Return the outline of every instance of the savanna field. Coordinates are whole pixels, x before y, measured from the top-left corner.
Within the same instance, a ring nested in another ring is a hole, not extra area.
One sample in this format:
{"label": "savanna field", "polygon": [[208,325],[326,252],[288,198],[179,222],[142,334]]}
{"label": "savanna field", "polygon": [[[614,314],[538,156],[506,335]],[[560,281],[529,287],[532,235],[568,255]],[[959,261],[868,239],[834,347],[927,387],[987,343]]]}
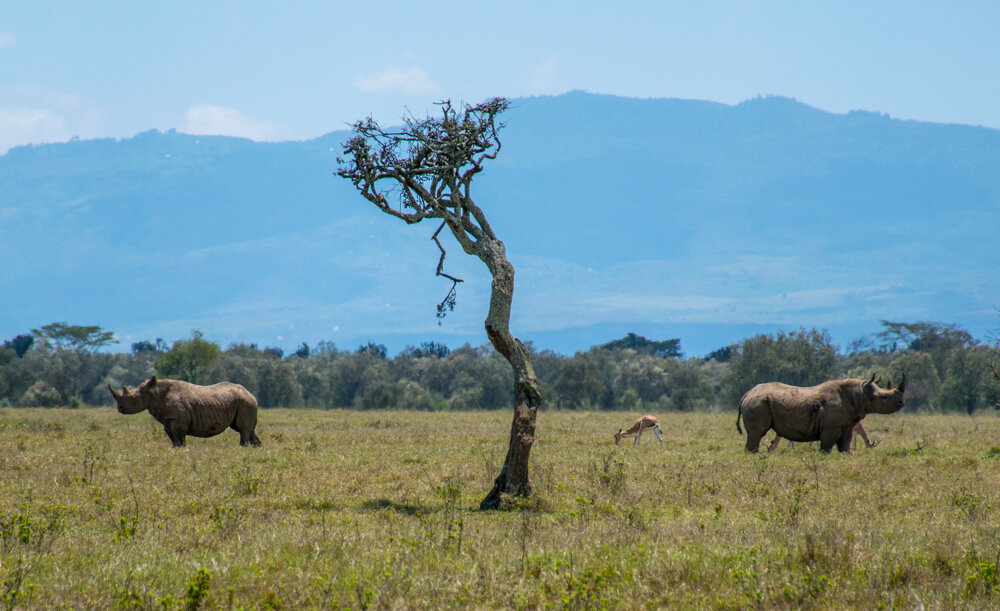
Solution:
{"label": "savanna field", "polygon": [[661,413],[664,447],[648,431],[637,449],[628,439],[615,447],[612,434],[639,414],[541,411],[532,458],[533,498],[508,511],[482,512],[477,509],[504,459],[511,416],[509,411],[469,412],[262,410],[258,430],[263,448],[242,448],[233,430],[211,439],[189,438],[185,449],[172,449],[160,426],[147,414],[125,417],[110,408],[78,409],[0,408],[0,608],[170,609],[175,608],[666,608],[689,609],[801,608],[1000,608],[1000,418],[995,414],[870,416],[864,423],[878,447],[824,456],[804,444],[784,445],[774,454],[747,455],[735,427],[735,413]]}

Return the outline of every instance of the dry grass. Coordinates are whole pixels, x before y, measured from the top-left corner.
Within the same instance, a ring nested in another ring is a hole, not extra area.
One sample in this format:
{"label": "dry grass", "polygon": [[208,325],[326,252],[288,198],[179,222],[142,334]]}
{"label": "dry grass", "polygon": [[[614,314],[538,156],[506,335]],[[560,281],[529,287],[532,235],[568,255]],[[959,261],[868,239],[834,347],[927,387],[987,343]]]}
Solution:
{"label": "dry grass", "polygon": [[662,414],[665,447],[648,434],[640,447],[614,445],[612,433],[638,414],[542,412],[532,459],[535,496],[518,511],[477,512],[505,453],[511,414],[267,410],[261,413],[262,449],[239,448],[234,431],[175,450],[149,415],[123,417],[110,410],[0,409],[0,608],[454,608],[562,607],[577,608],[980,608],[1000,605],[1000,515],[1000,418],[993,416],[870,416],[865,425],[880,446],[848,455],[820,455],[801,444],[768,455],[746,455],[732,414]]}

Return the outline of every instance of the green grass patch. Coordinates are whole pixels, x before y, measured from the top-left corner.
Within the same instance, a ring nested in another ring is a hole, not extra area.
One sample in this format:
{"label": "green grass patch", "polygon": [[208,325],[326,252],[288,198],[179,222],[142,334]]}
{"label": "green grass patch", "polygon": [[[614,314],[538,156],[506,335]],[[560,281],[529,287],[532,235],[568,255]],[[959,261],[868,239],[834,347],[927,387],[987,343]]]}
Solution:
{"label": "green grass patch", "polygon": [[511,502],[507,512],[480,512],[478,506],[500,469],[510,429],[510,413],[264,410],[260,416],[261,449],[241,448],[233,431],[210,439],[189,438],[187,448],[175,449],[147,416],[122,417],[111,409],[0,409],[0,609],[61,607],[122,609],[191,608],[692,608],[697,609],[994,608],[999,604],[1000,472],[988,458],[1000,457],[1000,416],[872,415],[865,423],[879,447],[825,456],[800,443],[771,454],[747,455],[730,414],[660,413],[665,443],[614,446],[612,434],[637,413],[541,412],[531,457],[532,499]]}

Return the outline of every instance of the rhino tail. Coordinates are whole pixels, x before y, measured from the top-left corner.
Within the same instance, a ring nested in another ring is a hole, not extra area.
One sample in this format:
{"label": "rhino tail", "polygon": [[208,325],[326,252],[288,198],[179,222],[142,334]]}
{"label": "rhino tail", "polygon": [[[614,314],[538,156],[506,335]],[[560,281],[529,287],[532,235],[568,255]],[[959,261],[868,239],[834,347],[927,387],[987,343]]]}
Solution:
{"label": "rhino tail", "polygon": [[742,408],[745,400],[750,391],[748,391],[742,395],[738,404],[737,413],[738,411],[736,426],[739,433],[743,435],[743,431],[740,425],[740,420],[742,416]]}

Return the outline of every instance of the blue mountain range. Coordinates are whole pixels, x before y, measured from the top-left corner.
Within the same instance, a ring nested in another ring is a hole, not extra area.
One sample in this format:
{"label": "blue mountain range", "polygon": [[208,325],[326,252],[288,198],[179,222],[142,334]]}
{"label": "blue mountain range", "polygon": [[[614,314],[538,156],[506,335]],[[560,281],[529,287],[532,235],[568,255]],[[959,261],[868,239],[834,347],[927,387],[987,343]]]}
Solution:
{"label": "blue mountain range", "polygon": [[[902,121],[874,112],[829,113],[783,97],[756,98],[734,106],[704,101],[625,98],[574,92],[565,95],[514,99],[505,116],[501,154],[475,179],[473,197],[486,212],[517,270],[512,332],[539,348],[571,353],[634,332],[655,339],[679,338],[686,356],[699,356],[757,333],[804,327],[826,328],[841,345],[880,328],[880,320],[947,322],[985,339],[999,327],[1000,131],[979,127]],[[151,131],[124,138],[16,147],[0,157],[0,340],[55,321],[99,325],[118,334],[122,349],[139,340],[186,338],[194,328],[223,345],[239,341],[289,349],[327,339],[348,350],[373,340],[396,350],[426,341],[483,344],[490,278],[487,269],[452,242],[445,263],[448,273],[462,278],[456,309],[439,324],[434,309],[451,284],[433,275],[439,254],[431,239],[435,224],[408,226],[377,211],[334,173],[347,130],[302,142],[255,142],[243,139]]]}

